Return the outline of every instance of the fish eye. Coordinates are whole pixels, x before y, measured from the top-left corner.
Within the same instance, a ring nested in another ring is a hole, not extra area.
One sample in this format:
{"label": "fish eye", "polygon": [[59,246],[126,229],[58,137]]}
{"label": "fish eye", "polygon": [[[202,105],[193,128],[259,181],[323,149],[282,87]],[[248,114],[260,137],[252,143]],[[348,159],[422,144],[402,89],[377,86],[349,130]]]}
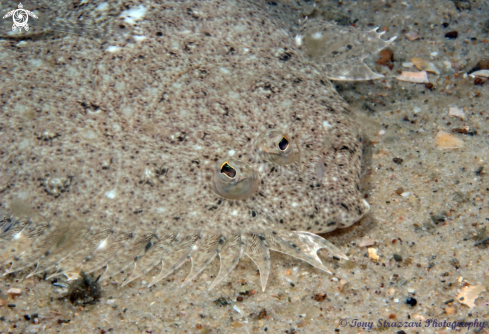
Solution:
{"label": "fish eye", "polygon": [[228,199],[237,200],[243,199],[248,197],[255,193],[258,188],[259,182],[259,178],[257,173],[251,166],[244,162],[236,159],[227,159],[218,162],[214,171],[212,179],[212,189],[220,196]]}
{"label": "fish eye", "polygon": [[290,138],[290,137],[277,130],[269,130],[260,134],[256,140],[255,146],[258,154],[262,159],[280,165],[285,165],[300,161],[300,149]]}

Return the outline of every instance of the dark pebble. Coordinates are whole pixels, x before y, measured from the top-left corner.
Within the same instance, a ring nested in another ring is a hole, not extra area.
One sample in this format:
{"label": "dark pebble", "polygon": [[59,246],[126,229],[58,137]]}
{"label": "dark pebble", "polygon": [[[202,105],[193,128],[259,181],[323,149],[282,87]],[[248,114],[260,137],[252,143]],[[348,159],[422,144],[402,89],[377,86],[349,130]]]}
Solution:
{"label": "dark pebble", "polygon": [[229,304],[227,300],[223,297],[221,297],[219,298],[215,300],[214,299],[214,303],[215,303],[220,306],[225,306]]}
{"label": "dark pebble", "polygon": [[445,22],[441,25],[445,28],[447,28],[449,25],[449,23],[447,22]]}
{"label": "dark pebble", "polygon": [[238,296],[237,299],[238,302],[242,302],[244,299],[244,297],[240,296]]}
{"label": "dark pebble", "polygon": [[460,266],[460,263],[457,258],[452,258],[450,261],[451,265],[455,267],[457,270]]}
{"label": "dark pebble", "polygon": [[425,88],[426,88],[430,90],[432,90],[434,86],[434,84],[432,83],[427,83],[425,84]]}
{"label": "dark pebble", "polygon": [[406,332],[402,330],[398,331],[397,330],[396,334],[406,334]]}
{"label": "dark pebble", "polygon": [[472,136],[477,134],[477,131],[475,130],[470,130],[464,127],[465,128],[456,128],[452,129],[452,132],[455,133],[459,133],[463,134],[470,135]]}
{"label": "dark pebble", "polygon": [[398,255],[399,254],[394,254],[393,257],[395,260],[395,261],[400,262],[402,262],[402,256]]}
{"label": "dark pebble", "polygon": [[447,304],[455,302],[454,301],[454,299],[450,299],[444,302],[444,304]]}
{"label": "dark pebble", "polygon": [[417,300],[414,298],[410,297],[406,299],[405,303],[413,307],[417,305]]}
{"label": "dark pebble", "polygon": [[11,308],[15,308],[16,306],[16,304],[8,304],[7,306]]}
{"label": "dark pebble", "polygon": [[451,31],[445,34],[445,38],[452,39],[456,39],[458,36],[458,32],[456,31]]}
{"label": "dark pebble", "polygon": [[476,175],[481,175],[482,172],[484,167],[482,166],[480,166],[475,172]]}
{"label": "dark pebble", "polygon": [[474,85],[477,85],[482,86],[486,83],[487,79],[482,78],[478,77],[477,76],[474,80]]}
{"label": "dark pebble", "polygon": [[28,314],[25,314],[24,317],[24,319],[28,321],[32,319],[31,318]]}
{"label": "dark pebble", "polygon": [[317,301],[320,302],[324,301],[327,297],[327,295],[322,293],[318,293],[312,297]]}
{"label": "dark pebble", "polygon": [[258,319],[263,319],[267,316],[267,312],[265,308],[263,308],[260,312],[258,316]]}
{"label": "dark pebble", "polygon": [[5,321],[6,320],[5,316],[1,316],[3,317],[0,317],[0,321]]}
{"label": "dark pebble", "polygon": [[395,157],[397,158],[393,158],[393,162],[397,164],[401,164],[403,161],[403,159],[399,158]]}

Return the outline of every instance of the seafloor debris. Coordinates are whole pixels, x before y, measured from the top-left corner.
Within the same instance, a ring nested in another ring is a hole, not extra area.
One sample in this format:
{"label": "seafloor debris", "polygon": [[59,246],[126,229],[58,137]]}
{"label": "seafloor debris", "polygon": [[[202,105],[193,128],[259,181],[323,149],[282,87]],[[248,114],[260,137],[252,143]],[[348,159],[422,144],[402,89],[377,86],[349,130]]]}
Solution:
{"label": "seafloor debris", "polygon": [[455,107],[449,107],[449,116],[457,117],[463,119],[464,119],[465,115],[463,107],[462,109]]}
{"label": "seafloor debris", "polygon": [[469,75],[474,76],[487,77],[485,78],[489,77],[489,70],[479,70],[474,72],[473,72]]}
{"label": "seafloor debris", "polygon": [[406,38],[412,41],[418,39],[419,37],[419,36],[416,32],[410,31],[412,32],[409,32],[405,34]]}
{"label": "seafloor debris", "polygon": [[411,60],[410,60],[414,65],[416,67],[420,70],[423,71],[430,72],[428,73],[440,74],[440,72],[433,63],[432,63],[420,58],[411,58]]}
{"label": "seafloor debris", "polygon": [[369,257],[375,261],[379,261],[380,258],[378,254],[377,253],[377,249],[375,248],[368,248],[368,257]]}
{"label": "seafloor debris", "polygon": [[428,78],[427,73],[426,71],[416,72],[412,72],[402,71],[401,75],[396,77],[397,80],[403,81],[417,83],[427,83],[429,82]]}
{"label": "seafloor debris", "polygon": [[475,286],[470,286],[464,287],[462,288],[457,296],[457,300],[461,303],[462,303],[472,308],[473,307],[475,306],[475,299],[477,299],[478,295],[483,292],[486,291],[486,287],[479,285]]}
{"label": "seafloor debris", "polygon": [[394,57],[394,53],[392,50],[388,49],[383,49],[379,54],[379,59],[375,62],[379,65],[380,65],[388,67],[391,71],[393,67]]}
{"label": "seafloor debris", "polygon": [[435,137],[435,142],[438,148],[441,149],[449,149],[460,148],[464,147],[464,141],[444,131],[439,131]]}
{"label": "seafloor debris", "polygon": [[375,244],[375,240],[374,239],[370,237],[366,237],[359,242],[358,246],[360,247],[364,247],[373,246]]}
{"label": "seafloor debris", "polygon": [[19,295],[21,294],[22,290],[19,288],[10,288],[7,292],[7,294],[12,296]]}
{"label": "seafloor debris", "polygon": [[95,304],[101,297],[101,287],[98,281],[99,277],[95,278],[92,276],[81,271],[80,274],[81,277],[76,280],[70,287],[69,292],[60,299],[67,298],[73,305],[78,305]]}

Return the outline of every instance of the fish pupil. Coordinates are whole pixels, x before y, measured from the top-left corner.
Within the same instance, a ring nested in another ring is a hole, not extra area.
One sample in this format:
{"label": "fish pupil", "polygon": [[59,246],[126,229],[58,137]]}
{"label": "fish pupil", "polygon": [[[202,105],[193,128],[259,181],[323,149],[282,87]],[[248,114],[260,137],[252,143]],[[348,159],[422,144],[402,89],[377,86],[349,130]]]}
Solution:
{"label": "fish pupil", "polygon": [[233,179],[235,178],[237,173],[235,169],[226,162],[221,167],[220,172],[230,178]]}
{"label": "fish pupil", "polygon": [[281,151],[285,151],[289,146],[289,142],[285,136],[282,136],[282,138],[278,144],[278,146]]}

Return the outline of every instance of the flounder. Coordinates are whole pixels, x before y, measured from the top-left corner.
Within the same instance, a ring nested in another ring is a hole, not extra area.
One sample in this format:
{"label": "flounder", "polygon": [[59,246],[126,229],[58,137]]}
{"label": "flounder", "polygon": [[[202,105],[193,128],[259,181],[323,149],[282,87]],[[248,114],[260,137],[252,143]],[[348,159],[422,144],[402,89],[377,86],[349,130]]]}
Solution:
{"label": "flounder", "polygon": [[[363,58],[389,45],[375,31],[363,32],[312,19],[300,24],[286,22],[265,3],[246,1],[176,1],[139,8],[145,15],[128,14],[109,29],[106,42],[101,46],[91,41],[60,38],[34,40],[21,52],[12,47],[4,51],[13,62],[2,68],[1,124],[2,146],[0,172],[3,206],[10,215],[5,214],[0,223],[0,250],[6,274],[28,270],[30,275],[48,272],[48,278],[63,274],[70,277],[82,270],[88,273],[105,268],[105,277],[118,275],[122,286],[160,267],[150,285],[169,275],[190,259],[193,264],[184,285],[197,276],[218,256],[221,270],[209,288],[213,287],[229,275],[245,254],[259,267],[263,291],[270,272],[270,250],[281,252],[305,261],[327,272],[316,253],[323,247],[333,255],[346,259],[342,251],[317,234],[351,226],[370,210],[359,189],[362,153],[362,137],[353,112],[327,79],[370,79],[379,78],[363,62]],[[36,212],[27,214],[20,203],[28,203]],[[18,87],[7,86],[7,82],[17,82]]]}

